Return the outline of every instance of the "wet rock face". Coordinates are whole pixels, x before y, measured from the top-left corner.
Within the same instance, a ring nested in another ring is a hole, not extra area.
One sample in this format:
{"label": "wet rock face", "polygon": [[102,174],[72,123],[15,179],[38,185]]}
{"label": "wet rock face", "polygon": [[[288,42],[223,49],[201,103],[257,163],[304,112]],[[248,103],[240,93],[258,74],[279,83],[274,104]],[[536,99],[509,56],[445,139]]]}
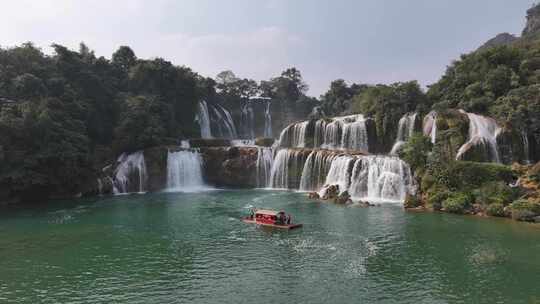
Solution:
{"label": "wet rock face", "polygon": [[166,187],[167,181],[167,155],[169,150],[168,147],[162,146],[151,148],[144,150],[145,162],[147,170],[148,179],[147,183],[148,191],[153,192],[162,190]]}
{"label": "wet rock face", "polygon": [[257,156],[258,152],[257,148],[249,147],[207,147],[200,150],[204,163],[204,172],[205,182],[211,185],[219,187],[248,188],[257,187],[256,168]]}
{"label": "wet rock face", "polygon": [[524,150],[527,146],[523,143],[523,137],[519,133],[514,130],[505,128],[497,137],[497,143],[500,159],[502,163],[506,164],[510,164],[514,162],[524,163],[527,160],[529,152]]}
{"label": "wet rock face", "polygon": [[322,195],[322,199],[325,200],[333,200],[337,198],[339,194],[340,188],[339,190],[339,185],[329,185],[328,187],[327,185],[323,191],[325,193]]}
{"label": "wet rock face", "polygon": [[334,203],[339,204],[345,204],[352,203],[351,198],[348,192],[349,191],[345,191],[340,194],[334,199]]}
{"label": "wet rock face", "polygon": [[492,158],[492,153],[488,143],[480,138],[476,138],[465,144],[464,148],[464,152],[462,155],[461,160],[469,161],[482,162],[489,162]]}

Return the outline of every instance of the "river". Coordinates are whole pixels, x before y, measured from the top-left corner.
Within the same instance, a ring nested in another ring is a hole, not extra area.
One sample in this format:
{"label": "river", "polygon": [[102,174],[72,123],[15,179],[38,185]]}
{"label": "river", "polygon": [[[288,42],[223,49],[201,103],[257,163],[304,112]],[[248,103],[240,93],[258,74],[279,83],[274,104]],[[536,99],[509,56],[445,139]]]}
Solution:
{"label": "river", "polygon": [[[55,202],[40,205],[15,207],[0,210],[0,303],[349,303],[533,303],[540,302],[540,228],[533,225],[497,219],[484,219],[446,214],[405,212],[399,205],[387,204],[377,207],[365,208],[310,201],[302,193],[259,190],[231,191],[216,190],[198,193],[163,193],[126,195]],[[304,223],[304,228],[291,231],[277,231],[246,224],[239,220],[250,206],[282,209],[293,214],[293,221]]]}

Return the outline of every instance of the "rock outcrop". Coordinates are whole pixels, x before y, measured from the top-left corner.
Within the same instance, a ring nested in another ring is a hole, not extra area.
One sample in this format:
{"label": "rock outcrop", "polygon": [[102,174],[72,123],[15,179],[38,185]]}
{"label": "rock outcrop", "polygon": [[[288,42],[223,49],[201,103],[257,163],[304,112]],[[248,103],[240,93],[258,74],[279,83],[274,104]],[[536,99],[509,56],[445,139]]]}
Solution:
{"label": "rock outcrop", "polygon": [[522,32],[522,36],[525,36],[537,33],[540,29],[540,4],[536,5],[528,10],[526,18],[527,18],[526,26]]}
{"label": "rock outcrop", "polygon": [[204,161],[203,177],[204,176],[208,184],[219,187],[248,188],[253,188],[257,186],[256,181],[256,166],[258,151],[257,147],[206,147],[199,149]]}
{"label": "rock outcrop", "polygon": [[495,37],[489,40],[483,45],[478,49],[479,51],[488,49],[494,47],[508,45],[512,44],[514,42],[520,38],[508,33],[500,33]]}

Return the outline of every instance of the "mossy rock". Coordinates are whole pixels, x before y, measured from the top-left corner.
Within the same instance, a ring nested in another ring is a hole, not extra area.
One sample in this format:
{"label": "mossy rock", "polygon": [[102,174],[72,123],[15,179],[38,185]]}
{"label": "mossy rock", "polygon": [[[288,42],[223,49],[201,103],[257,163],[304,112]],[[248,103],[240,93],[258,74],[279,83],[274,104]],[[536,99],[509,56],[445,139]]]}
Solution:
{"label": "mossy rock", "polygon": [[511,204],[511,213],[512,219],[519,221],[534,221],[534,218],[540,214],[540,204],[533,203],[529,201],[525,200],[517,200]]}
{"label": "mossy rock", "polygon": [[407,195],[404,202],[404,208],[408,209],[415,208],[422,206],[422,202],[418,196],[414,195],[407,194]]}

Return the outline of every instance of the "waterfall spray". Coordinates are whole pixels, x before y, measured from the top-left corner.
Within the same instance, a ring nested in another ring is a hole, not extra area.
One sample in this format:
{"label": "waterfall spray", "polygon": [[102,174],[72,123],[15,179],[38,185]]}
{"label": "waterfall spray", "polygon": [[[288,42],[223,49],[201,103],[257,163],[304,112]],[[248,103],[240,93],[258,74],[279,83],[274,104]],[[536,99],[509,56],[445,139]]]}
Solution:
{"label": "waterfall spray", "polygon": [[468,116],[469,120],[469,139],[465,144],[461,146],[455,158],[458,160],[462,159],[463,155],[471,146],[480,145],[484,145],[489,150],[485,151],[490,155],[486,155],[486,159],[490,160],[490,161],[499,163],[500,161],[497,143],[496,139],[501,130],[494,119],[480,115],[465,112],[461,109],[460,111]]}
{"label": "waterfall spray", "polygon": [[116,170],[113,183],[113,193],[116,194],[135,192],[143,193],[146,189],[147,175],[144,153],[139,151],[128,155],[122,154],[118,159],[119,164]]}
{"label": "waterfall spray", "polygon": [[183,192],[202,190],[206,187],[203,181],[202,172],[202,156],[196,151],[179,151],[175,152],[169,151],[167,158],[167,191],[185,191]]}

